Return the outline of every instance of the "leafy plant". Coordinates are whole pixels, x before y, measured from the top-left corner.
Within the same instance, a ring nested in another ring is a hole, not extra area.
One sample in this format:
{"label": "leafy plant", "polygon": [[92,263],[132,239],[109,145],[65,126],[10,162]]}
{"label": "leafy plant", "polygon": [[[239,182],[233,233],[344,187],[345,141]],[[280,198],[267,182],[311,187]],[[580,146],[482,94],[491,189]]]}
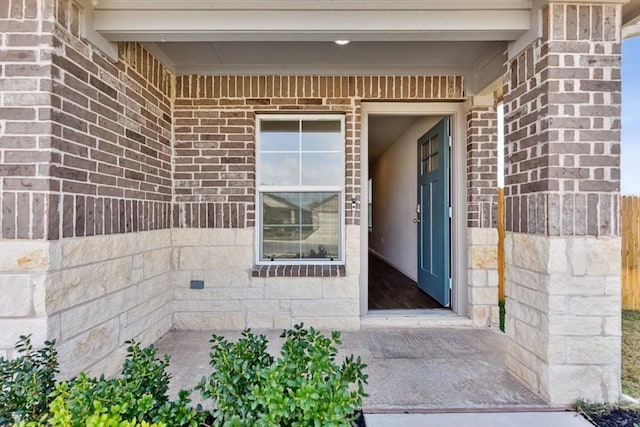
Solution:
{"label": "leafy plant", "polygon": [[214,406],[214,426],[289,426],[293,427],[320,426],[354,426],[355,411],[362,403],[367,376],[364,372],[366,366],[360,359],[349,356],[339,365],[334,361],[337,354],[336,346],[340,344],[340,333],[334,330],[329,338],[311,328],[306,331],[301,323],[290,330],[284,331],[281,337],[286,339],[279,358],[275,360],[266,352],[267,342],[266,337],[253,335],[250,330],[245,330],[236,344],[230,343],[220,336],[213,335],[211,342],[210,364],[214,369],[211,375],[202,379],[197,387],[205,398],[211,398]]}
{"label": "leafy plant", "polygon": [[169,363],[169,356],[158,359],[153,345],[142,349],[137,342],[128,341],[127,356],[120,376],[110,379],[89,377],[86,373],[82,373],[73,381],[60,383],[52,394],[55,398],[51,406],[51,425],[77,427],[89,425],[89,420],[94,419],[121,420],[129,421],[136,425],[136,419],[143,423],[164,423],[171,426],[182,425],[197,426],[201,417],[200,412],[189,406],[189,391],[182,390],[177,401],[170,401],[167,395],[170,377],[166,370]]}
{"label": "leafy plant", "polygon": [[59,365],[55,348],[55,341],[45,341],[44,347],[38,350],[34,350],[31,341],[31,335],[21,336],[15,347],[19,357],[10,360],[0,357],[0,425],[11,424],[22,420],[26,422],[39,419],[46,411],[51,400],[49,396],[55,385],[55,378]]}

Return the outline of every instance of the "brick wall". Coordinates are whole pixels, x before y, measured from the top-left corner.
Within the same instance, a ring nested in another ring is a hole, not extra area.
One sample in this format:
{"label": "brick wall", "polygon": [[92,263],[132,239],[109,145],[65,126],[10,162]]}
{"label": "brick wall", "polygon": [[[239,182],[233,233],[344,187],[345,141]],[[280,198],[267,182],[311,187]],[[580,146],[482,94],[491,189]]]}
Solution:
{"label": "brick wall", "polygon": [[167,228],[171,226],[170,209],[172,194],[171,159],[171,104],[170,95],[172,76],[164,66],[139,44],[120,44],[119,62],[113,64],[90,45],[80,39],[80,7],[74,2],[66,0],[39,3],[26,0],[11,2],[10,15],[0,7],[0,25],[4,26],[2,61],[6,64],[2,69],[3,107],[0,113],[2,145],[0,163],[2,218],[1,238],[55,239]]}
{"label": "brick wall", "polygon": [[51,184],[48,178],[48,165],[52,156],[49,149],[51,126],[51,100],[50,93],[52,85],[51,74],[52,67],[50,62],[52,38],[49,22],[40,22],[40,16],[53,16],[52,5],[39,5],[34,1],[2,1],[0,8],[0,104],[0,238],[41,239],[45,237],[45,214],[47,195]]}
{"label": "brick wall", "polygon": [[360,106],[362,100],[459,100],[463,98],[463,80],[457,76],[362,76],[354,77],[308,76],[286,76],[178,76],[176,87],[177,98],[175,102],[175,187],[174,224],[181,227],[238,227],[253,226],[255,222],[255,113],[260,112],[287,111],[306,112],[339,112],[345,114],[346,140],[346,224],[359,224],[359,204],[355,210],[350,209],[352,196],[359,200],[360,184]]}
{"label": "brick wall", "polygon": [[507,173],[505,184],[507,220],[506,228],[510,231],[554,235],[618,235],[620,127],[620,40],[615,28],[617,5],[554,4],[544,10],[544,32],[548,37],[531,45],[510,63],[505,80],[505,111],[507,151],[506,161]]}
{"label": "brick wall", "polygon": [[496,107],[479,107],[475,106],[470,108],[467,114],[467,199],[468,213],[467,226],[475,228],[495,228],[497,221],[497,118]]}

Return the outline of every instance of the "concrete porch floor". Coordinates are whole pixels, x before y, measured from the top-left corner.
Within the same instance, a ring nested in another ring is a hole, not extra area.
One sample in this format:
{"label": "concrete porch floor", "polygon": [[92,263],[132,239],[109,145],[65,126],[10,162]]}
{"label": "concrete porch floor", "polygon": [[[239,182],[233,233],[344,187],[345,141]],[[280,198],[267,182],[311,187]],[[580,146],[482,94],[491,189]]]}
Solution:
{"label": "concrete porch floor", "polygon": [[[507,370],[504,355],[507,341],[501,333],[489,330],[455,329],[409,329],[365,328],[358,331],[347,331],[342,333],[343,345],[339,348],[338,360],[349,354],[360,355],[368,366],[369,383],[365,390],[370,394],[364,401],[363,408],[367,413],[386,412],[419,412],[463,410],[486,411],[505,409],[521,410],[535,408],[548,408],[543,401]],[[193,388],[203,375],[207,375],[210,370],[208,362],[210,331],[172,331],[159,340],[156,344],[160,354],[171,354],[170,371],[172,375],[171,393],[175,394],[179,388]],[[282,340],[279,336],[281,331],[256,331],[269,337],[270,346],[269,350],[274,356],[278,353]],[[231,340],[237,339],[241,333],[215,331]],[[198,402],[199,393],[194,392],[194,402]]]}

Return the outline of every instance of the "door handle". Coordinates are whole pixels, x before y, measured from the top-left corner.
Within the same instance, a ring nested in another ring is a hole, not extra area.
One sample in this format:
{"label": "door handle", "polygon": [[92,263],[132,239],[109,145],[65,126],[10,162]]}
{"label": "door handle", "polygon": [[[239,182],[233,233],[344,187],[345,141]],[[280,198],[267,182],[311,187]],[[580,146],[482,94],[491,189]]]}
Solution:
{"label": "door handle", "polygon": [[420,223],[420,219],[414,218],[413,221],[413,223]]}

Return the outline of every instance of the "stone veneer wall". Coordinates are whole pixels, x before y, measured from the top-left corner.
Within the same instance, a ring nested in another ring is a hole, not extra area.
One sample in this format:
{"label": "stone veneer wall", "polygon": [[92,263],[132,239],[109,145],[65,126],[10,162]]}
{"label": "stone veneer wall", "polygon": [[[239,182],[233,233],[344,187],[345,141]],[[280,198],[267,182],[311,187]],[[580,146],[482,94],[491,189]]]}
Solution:
{"label": "stone veneer wall", "polygon": [[483,106],[469,105],[467,115],[467,196],[468,216],[467,220],[468,258],[468,296],[470,316],[476,327],[496,327],[499,323],[498,292],[498,253],[497,249],[498,237],[496,226],[497,222],[497,112],[495,106]]}
{"label": "stone veneer wall", "polygon": [[[174,238],[176,271],[174,275],[175,300],[173,305],[175,327],[183,329],[194,329],[260,327],[289,327],[300,321],[322,328],[358,328],[360,323],[360,295],[359,290],[360,256],[359,204],[351,210],[351,198],[360,199],[360,110],[362,100],[461,100],[463,96],[463,78],[454,76],[284,76],[178,76],[176,84],[175,119],[175,174]],[[346,140],[345,157],[346,175],[346,268],[332,270],[326,269],[270,267],[255,268],[255,114],[266,112],[333,112],[345,114]],[[194,279],[206,281],[204,290],[189,289],[189,282]]]}
{"label": "stone veneer wall", "polygon": [[620,4],[590,4],[552,2],[543,9],[543,35],[509,63],[505,79],[506,175],[506,331],[511,340],[508,358],[508,366],[552,404],[569,404],[579,399],[616,402],[620,392],[620,247],[618,214],[619,194],[620,120]]}
{"label": "stone veneer wall", "polygon": [[123,356],[124,341],[132,337],[150,343],[171,328],[169,277],[172,264],[170,240],[172,188],[171,163],[171,92],[173,76],[139,44],[120,44],[120,60],[114,65],[80,37],[81,6],[70,0],[43,2],[15,0],[0,8],[1,48],[0,94],[3,106],[0,110],[0,225],[1,250],[0,287],[3,295],[11,295],[0,302],[0,352],[9,354],[18,334],[33,333],[36,344],[46,338],[57,338],[65,375],[92,368],[113,372],[113,355]]}

